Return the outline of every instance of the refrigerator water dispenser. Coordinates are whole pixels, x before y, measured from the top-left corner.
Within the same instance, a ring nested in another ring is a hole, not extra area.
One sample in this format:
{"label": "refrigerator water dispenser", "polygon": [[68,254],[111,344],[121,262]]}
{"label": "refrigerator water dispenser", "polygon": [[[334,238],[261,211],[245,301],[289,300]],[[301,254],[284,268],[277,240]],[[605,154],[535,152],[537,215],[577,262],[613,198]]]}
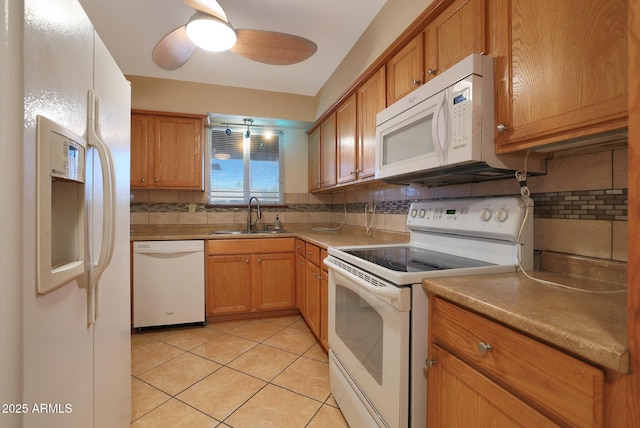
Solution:
{"label": "refrigerator water dispenser", "polygon": [[37,287],[38,294],[45,294],[62,286],[86,272],[85,257],[85,171],[86,143],[83,139],[56,123],[42,116],[38,116],[37,129],[37,148],[38,152],[37,167],[37,261],[38,268]]}

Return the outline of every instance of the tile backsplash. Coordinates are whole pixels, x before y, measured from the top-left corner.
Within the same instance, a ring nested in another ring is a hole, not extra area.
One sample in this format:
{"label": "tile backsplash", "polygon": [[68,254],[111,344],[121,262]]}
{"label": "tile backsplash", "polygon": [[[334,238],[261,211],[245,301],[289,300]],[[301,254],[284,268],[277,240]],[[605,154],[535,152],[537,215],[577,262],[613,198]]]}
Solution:
{"label": "tile backsplash", "polygon": [[[547,163],[547,175],[528,178],[528,186],[535,204],[534,221],[534,249],[623,261],[627,261],[627,147],[585,152],[558,152]],[[406,232],[405,219],[411,202],[417,200],[518,194],[520,188],[515,179],[428,188],[417,188],[373,182],[367,186],[337,190],[332,194],[317,194],[295,193],[285,194],[285,206],[263,206],[263,223],[273,223],[277,214],[285,227],[287,223],[304,224],[332,223],[360,226],[372,224],[372,228],[389,231]],[[132,190],[131,195],[131,225],[203,224],[246,224],[246,207],[225,207],[208,205],[205,192],[153,190]],[[366,204],[375,204],[375,213],[365,215]]]}

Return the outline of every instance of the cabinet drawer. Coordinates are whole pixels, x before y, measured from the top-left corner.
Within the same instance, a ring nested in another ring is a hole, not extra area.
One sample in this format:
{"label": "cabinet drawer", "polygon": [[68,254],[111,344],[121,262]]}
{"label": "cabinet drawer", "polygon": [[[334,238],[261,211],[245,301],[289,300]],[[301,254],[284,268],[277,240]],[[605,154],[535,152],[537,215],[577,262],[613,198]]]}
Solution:
{"label": "cabinet drawer", "polygon": [[295,238],[269,238],[265,239],[241,239],[207,240],[207,255],[249,254],[291,252],[295,252]]}
{"label": "cabinet drawer", "polygon": [[586,427],[603,426],[603,401],[604,375],[602,371],[564,353],[488,319],[437,298],[432,301],[430,340],[447,349],[452,353],[504,387],[542,410],[553,419],[564,425]]}
{"label": "cabinet drawer", "polygon": [[306,259],[312,263],[316,266],[320,267],[320,249],[318,246],[311,244],[307,242],[305,246],[306,247],[305,252]]}
{"label": "cabinet drawer", "polygon": [[306,247],[305,243],[306,244],[304,240],[297,238],[296,238],[295,242],[296,248],[296,252],[301,255],[301,256],[306,257],[306,253],[305,249]]}

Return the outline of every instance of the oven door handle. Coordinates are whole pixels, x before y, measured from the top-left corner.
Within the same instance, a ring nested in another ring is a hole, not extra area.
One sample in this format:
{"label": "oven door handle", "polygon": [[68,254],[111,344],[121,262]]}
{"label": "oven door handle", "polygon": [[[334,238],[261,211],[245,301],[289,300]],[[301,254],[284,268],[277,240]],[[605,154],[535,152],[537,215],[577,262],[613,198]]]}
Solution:
{"label": "oven door handle", "polygon": [[[363,271],[359,270],[357,271],[363,276],[357,275],[346,269],[338,265],[330,256],[323,260],[323,263],[328,266],[329,270],[334,269],[341,274],[347,277],[353,281],[358,285],[364,288],[373,294],[394,301],[398,300],[401,297],[400,290],[396,287],[370,275]],[[372,282],[366,281],[363,277],[369,278]],[[371,285],[372,283],[377,283],[382,285]]]}

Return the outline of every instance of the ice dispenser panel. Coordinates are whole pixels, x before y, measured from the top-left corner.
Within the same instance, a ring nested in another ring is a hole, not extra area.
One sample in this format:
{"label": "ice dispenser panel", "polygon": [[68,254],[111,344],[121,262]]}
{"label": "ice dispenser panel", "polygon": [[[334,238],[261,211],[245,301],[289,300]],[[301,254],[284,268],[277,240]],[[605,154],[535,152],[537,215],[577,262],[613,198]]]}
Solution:
{"label": "ice dispenser panel", "polygon": [[56,123],[42,116],[38,116],[37,135],[38,166],[37,193],[38,216],[37,223],[37,243],[38,267],[37,290],[40,294],[48,293],[68,283],[85,272],[85,167],[86,143],[83,139]]}

